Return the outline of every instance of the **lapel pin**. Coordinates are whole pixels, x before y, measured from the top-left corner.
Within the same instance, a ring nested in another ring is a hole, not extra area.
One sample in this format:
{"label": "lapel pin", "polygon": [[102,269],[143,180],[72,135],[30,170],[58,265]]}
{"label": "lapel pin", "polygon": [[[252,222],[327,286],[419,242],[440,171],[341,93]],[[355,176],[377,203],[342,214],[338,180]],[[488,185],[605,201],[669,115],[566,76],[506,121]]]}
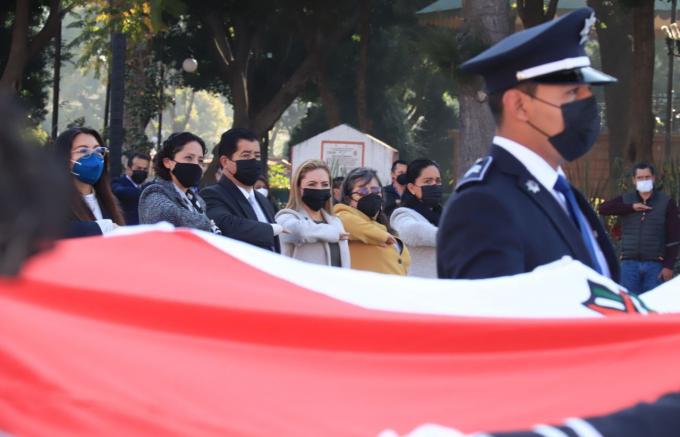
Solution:
{"label": "lapel pin", "polygon": [[526,187],[528,191],[534,194],[538,193],[540,191],[540,187],[536,181],[532,180],[528,180],[526,183]]}

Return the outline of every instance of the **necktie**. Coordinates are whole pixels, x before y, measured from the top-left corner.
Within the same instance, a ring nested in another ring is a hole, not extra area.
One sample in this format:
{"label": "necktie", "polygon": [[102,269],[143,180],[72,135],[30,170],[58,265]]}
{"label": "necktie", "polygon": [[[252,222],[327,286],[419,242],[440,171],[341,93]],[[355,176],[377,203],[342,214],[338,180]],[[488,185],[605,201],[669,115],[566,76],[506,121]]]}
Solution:
{"label": "necktie", "polygon": [[561,175],[559,175],[554,187],[555,190],[561,193],[565,196],[570,217],[575,223],[580,232],[583,242],[589,253],[591,260],[591,265],[601,274],[603,274],[602,268],[597,261],[593,244],[590,227],[584,215],[580,209],[570,185],[566,179]]}
{"label": "necktie", "polygon": [[263,214],[258,204],[254,193],[252,193],[249,197],[248,195],[248,200],[259,222],[265,223],[269,223],[267,219]]}
{"label": "necktie", "polygon": [[190,189],[185,192],[188,199],[191,203],[194,208],[197,212],[202,214],[204,212],[203,211],[198,200],[195,195],[191,189]]}

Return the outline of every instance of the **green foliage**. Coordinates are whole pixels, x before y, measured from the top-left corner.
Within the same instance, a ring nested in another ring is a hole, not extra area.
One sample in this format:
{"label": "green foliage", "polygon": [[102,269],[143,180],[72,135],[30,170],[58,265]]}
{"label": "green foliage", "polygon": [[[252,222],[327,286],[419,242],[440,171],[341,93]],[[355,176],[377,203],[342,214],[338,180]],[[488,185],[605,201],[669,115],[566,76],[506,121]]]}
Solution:
{"label": "green foliage", "polygon": [[[18,95],[22,103],[28,111],[30,125],[36,126],[43,120],[47,112],[45,108],[48,98],[48,90],[51,84],[52,75],[53,45],[50,45],[37,56],[28,62]],[[16,1],[5,1],[0,3],[0,17],[5,17],[4,21],[0,22],[0,76],[8,62],[13,24],[13,17]],[[29,15],[30,19],[29,28],[31,36],[43,26],[48,14],[49,0],[38,0],[30,2]]]}
{"label": "green foliage", "polygon": [[287,169],[285,165],[281,163],[274,164],[270,164],[268,172],[268,181],[271,189],[290,189],[290,179],[288,175]]}

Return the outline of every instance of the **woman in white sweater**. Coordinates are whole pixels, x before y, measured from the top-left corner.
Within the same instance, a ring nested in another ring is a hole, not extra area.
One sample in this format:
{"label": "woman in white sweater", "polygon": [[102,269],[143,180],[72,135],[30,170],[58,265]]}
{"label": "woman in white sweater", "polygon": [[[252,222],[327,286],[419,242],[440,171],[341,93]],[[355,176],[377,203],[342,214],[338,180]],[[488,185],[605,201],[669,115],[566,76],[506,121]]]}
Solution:
{"label": "woman in white sweater", "polygon": [[345,231],[341,221],[333,215],[331,207],[331,182],[330,171],[325,162],[317,160],[308,160],[301,165],[295,173],[291,182],[290,198],[286,208],[278,212],[275,221],[283,227],[284,233],[280,234],[282,254],[300,260],[313,263],[344,268],[350,268],[350,258],[347,240],[349,236]]}
{"label": "woman in white sweater", "polygon": [[402,198],[401,207],[394,210],[390,218],[390,225],[409,248],[411,255],[411,265],[407,275],[433,278],[437,278],[436,259],[436,238],[441,211],[442,187],[441,174],[438,166],[434,161],[426,159],[418,159],[410,163],[404,178],[406,185]]}

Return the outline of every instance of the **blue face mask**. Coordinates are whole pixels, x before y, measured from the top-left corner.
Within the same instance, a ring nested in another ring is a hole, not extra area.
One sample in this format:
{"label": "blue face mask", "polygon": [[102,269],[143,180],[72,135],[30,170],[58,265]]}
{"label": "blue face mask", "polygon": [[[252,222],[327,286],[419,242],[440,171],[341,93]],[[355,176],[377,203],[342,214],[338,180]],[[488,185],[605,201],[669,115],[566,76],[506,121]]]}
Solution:
{"label": "blue face mask", "polygon": [[104,169],[104,158],[94,153],[81,157],[78,161],[74,161],[74,165],[72,169],[72,174],[76,176],[81,181],[87,184],[92,185],[96,184],[100,179]]}

